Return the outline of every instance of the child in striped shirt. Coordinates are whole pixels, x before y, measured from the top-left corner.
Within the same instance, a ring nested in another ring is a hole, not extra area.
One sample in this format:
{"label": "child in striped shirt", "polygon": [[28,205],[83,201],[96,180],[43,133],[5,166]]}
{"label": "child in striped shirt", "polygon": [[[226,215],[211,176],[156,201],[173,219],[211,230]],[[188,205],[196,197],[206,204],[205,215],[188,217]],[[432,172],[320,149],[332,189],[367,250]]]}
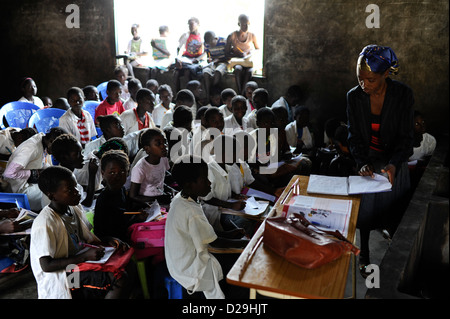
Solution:
{"label": "child in striped shirt", "polygon": [[66,131],[74,136],[79,141],[83,148],[84,148],[86,144],[90,142],[92,138],[97,136],[97,133],[93,119],[89,112],[83,110],[82,108],[84,104],[84,93],[79,87],[73,87],[68,90],[67,95],[67,99],[70,106],[70,109],[66,111],[63,115],[59,120],[59,126],[66,130]]}

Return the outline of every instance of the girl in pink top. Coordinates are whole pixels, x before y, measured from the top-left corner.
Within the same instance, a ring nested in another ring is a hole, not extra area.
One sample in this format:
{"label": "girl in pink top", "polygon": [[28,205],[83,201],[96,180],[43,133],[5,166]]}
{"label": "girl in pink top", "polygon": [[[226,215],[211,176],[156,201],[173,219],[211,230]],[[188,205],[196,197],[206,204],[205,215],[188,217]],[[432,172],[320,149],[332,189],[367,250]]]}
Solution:
{"label": "girl in pink top", "polygon": [[164,182],[166,173],[169,169],[168,152],[168,145],[164,133],[159,129],[153,128],[151,129],[147,129],[141,136],[141,144],[147,155],[147,156],[138,161],[131,171],[131,185],[129,194],[131,199],[136,202],[145,205],[149,202],[157,199],[160,204],[168,204],[170,201],[170,197],[164,194]]}

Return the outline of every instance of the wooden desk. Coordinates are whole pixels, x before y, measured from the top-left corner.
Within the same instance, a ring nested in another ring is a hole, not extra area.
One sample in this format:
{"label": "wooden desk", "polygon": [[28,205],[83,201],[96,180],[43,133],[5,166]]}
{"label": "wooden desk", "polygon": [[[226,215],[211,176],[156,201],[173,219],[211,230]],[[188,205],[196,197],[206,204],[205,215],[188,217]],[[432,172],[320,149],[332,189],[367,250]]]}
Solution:
{"label": "wooden desk", "polygon": [[[285,295],[303,298],[318,298],[343,299],[351,256],[349,253],[334,261],[313,270],[304,269],[289,262],[274,253],[261,242],[255,249],[249,263],[247,259],[264,233],[265,221],[257,231],[226,277],[228,283],[253,289],[267,291]],[[288,194],[290,186],[299,178],[300,195],[352,200],[352,210],[347,239],[353,242],[355,237],[356,224],[360,201],[360,195],[346,196],[337,196],[306,193],[309,177],[295,175],[267,217],[279,216],[282,211],[282,202]],[[247,261],[249,264],[240,279],[241,270],[245,265]],[[293,196],[291,192],[288,199]]]}

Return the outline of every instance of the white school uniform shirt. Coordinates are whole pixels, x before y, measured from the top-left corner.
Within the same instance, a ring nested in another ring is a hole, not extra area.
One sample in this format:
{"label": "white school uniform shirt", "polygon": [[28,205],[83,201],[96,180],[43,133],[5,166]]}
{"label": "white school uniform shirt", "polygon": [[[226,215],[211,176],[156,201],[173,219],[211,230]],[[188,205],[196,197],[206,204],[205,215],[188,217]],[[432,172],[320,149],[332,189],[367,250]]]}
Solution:
{"label": "white school uniform shirt", "polygon": [[414,147],[413,150],[413,154],[410,158],[409,161],[419,160],[423,158],[424,157],[432,155],[436,147],[436,139],[431,135],[427,133],[423,133],[423,138],[419,146],[420,147]]}
{"label": "white school uniform shirt", "polygon": [[74,174],[79,185],[88,186],[89,178],[89,164],[90,160],[94,158],[98,160],[99,166],[96,173],[95,182],[95,188],[94,186],[95,191],[99,190],[104,187],[101,183],[102,181],[102,177],[100,163],[100,159],[98,159],[94,153],[94,151],[90,151],[89,153],[84,153],[84,163],[82,168],[74,170]]}
{"label": "white school uniform shirt", "polygon": [[246,131],[247,129],[247,118],[244,116],[242,119],[242,126],[238,123],[234,115],[235,114],[232,114],[224,119],[224,131],[223,129],[224,134],[228,135],[232,135],[237,132],[240,131]]}
{"label": "white school uniform shirt", "polygon": [[256,122],[256,108],[248,113],[249,114],[245,116],[247,124],[247,128],[251,129],[253,130],[258,128]]}
{"label": "white school uniform shirt", "polygon": [[232,165],[226,165],[226,170],[227,168],[231,190],[234,194],[240,194],[243,187],[252,184],[255,180],[252,174],[249,165],[245,162],[241,161]]}
{"label": "white school uniform shirt", "polygon": [[204,214],[201,205],[190,198],[183,198],[179,192],[172,201],[166,222],[166,232],[164,245],[166,262],[170,275],[184,287],[190,293],[202,290],[206,298],[211,299],[224,299],[225,297],[219,285],[219,281],[223,279],[223,273],[220,264],[217,260],[208,250],[208,244],[217,239],[217,236]]}
{"label": "white school uniform shirt", "polygon": [[33,96],[32,99],[32,101],[30,101],[26,98],[25,97],[21,97],[18,101],[31,103],[36,105],[41,109],[43,109],[45,107],[43,102],[39,97],[35,96]]}
{"label": "white school uniform shirt", "polygon": [[[41,267],[39,259],[45,256],[49,256],[56,259],[69,257],[69,237],[61,216],[48,206],[45,206],[33,222],[31,230],[30,255],[30,262],[33,273],[37,283],[38,295],[38,299],[71,299],[71,295],[65,269],[51,272],[44,272]],[[70,207],[72,212],[78,217],[79,229],[79,235],[83,241],[88,243],[98,239],[87,227],[88,222],[84,216],[82,208],[79,204],[78,206]]]}
{"label": "white school uniform shirt", "polygon": [[[221,167],[220,168],[219,164],[214,160],[212,155],[208,164],[208,178],[211,183],[211,190],[209,194],[199,199],[206,201],[216,198],[223,201],[227,201],[232,195],[231,186],[228,175],[228,172]],[[220,217],[221,213],[218,206],[211,205],[207,203],[203,203],[203,208],[205,215],[213,228],[221,232],[223,229],[220,222]]]}
{"label": "white school uniform shirt", "polygon": [[219,107],[219,109],[222,113],[224,117],[225,118],[233,114],[232,113],[229,109],[228,109],[226,104],[223,104],[223,105]]}
{"label": "white school uniform shirt", "polygon": [[[52,161],[50,155],[46,154],[43,147],[42,140],[44,133],[36,134],[19,145],[10,157],[8,161],[7,166],[11,163],[14,163],[21,166],[26,170],[39,169],[43,169],[47,167],[52,165]],[[10,184],[13,193],[23,193],[25,189],[31,186],[27,183],[27,179],[18,179],[6,178]]]}
{"label": "white school uniform shirt", "polygon": [[11,136],[11,133],[20,131],[20,129],[12,127],[9,127],[3,130],[0,130],[0,154],[5,155],[11,155],[13,151],[17,148],[16,147],[13,140]]}
{"label": "white school uniform shirt", "polygon": [[137,104],[132,98],[131,95],[123,104],[125,110],[129,110],[135,108],[136,108]]}
{"label": "white school uniform shirt", "polygon": [[[124,134],[125,136],[131,133],[139,130],[139,125],[136,118],[136,114],[134,109],[129,109],[120,114],[120,118],[122,122],[122,124],[124,128]],[[147,112],[149,116],[149,127],[147,128],[156,128],[156,126],[152,118],[152,117],[151,113]]]}
{"label": "white school uniform shirt", "polygon": [[[73,135],[79,142],[81,138],[77,125],[79,118],[74,113],[71,108],[63,114],[59,120],[59,126],[65,129],[69,133]],[[88,131],[90,138],[97,136],[97,133],[93,118],[89,112],[82,110],[83,115],[85,118],[85,126]]]}
{"label": "white school uniform shirt", "polygon": [[160,129],[164,130],[164,129],[169,123],[173,121],[173,109],[169,110],[168,110],[163,116],[160,123]]}
{"label": "white school uniform shirt", "polygon": [[[297,124],[295,120],[287,125],[285,129],[287,142],[292,147],[296,147],[297,145],[297,136],[298,138],[297,129]],[[302,138],[301,138],[303,142],[305,147],[309,149],[313,147],[313,138],[307,126],[306,125],[303,129]]]}
{"label": "white school uniform shirt", "polygon": [[175,105],[174,103],[170,103],[169,108],[170,109],[166,109],[162,104],[163,103],[159,103],[154,109],[152,113],[153,119],[154,122],[156,126],[160,127],[163,116],[171,109],[173,113],[173,109]]}

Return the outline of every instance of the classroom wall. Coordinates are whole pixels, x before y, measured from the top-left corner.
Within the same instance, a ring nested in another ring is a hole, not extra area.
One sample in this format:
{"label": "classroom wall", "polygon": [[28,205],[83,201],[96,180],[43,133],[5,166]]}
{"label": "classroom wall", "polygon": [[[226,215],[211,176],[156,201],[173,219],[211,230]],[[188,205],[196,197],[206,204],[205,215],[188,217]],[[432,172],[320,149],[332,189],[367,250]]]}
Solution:
{"label": "classroom wall", "polygon": [[[357,84],[355,69],[357,58],[363,47],[369,44],[376,44],[393,47],[399,60],[400,68],[399,74],[391,78],[407,83],[413,89],[415,96],[415,107],[427,116],[428,130],[436,134],[448,134],[449,102],[449,32],[448,27],[449,15],[449,2],[445,0],[428,1],[406,0],[379,1],[375,0],[266,0],[265,35],[265,68],[268,86],[274,97],[285,93],[286,88],[293,84],[300,84],[308,95],[305,104],[311,108],[311,117],[321,124],[330,116],[345,117],[346,99],[346,92]],[[366,7],[370,4],[377,4],[380,12],[380,28],[367,28],[366,19],[372,12],[366,13]]]}
{"label": "classroom wall", "polygon": [[[19,0],[6,0],[0,2],[0,33],[2,41],[2,60],[5,68],[2,73],[2,84],[1,105],[12,100],[16,100],[22,96],[19,88],[22,77],[30,77],[34,78],[38,87],[38,97],[49,96],[54,100],[59,97],[65,96],[68,89],[72,86],[84,86],[90,84],[96,85],[112,77],[115,64],[115,44],[113,4],[111,0]],[[71,15],[75,11],[66,9],[69,4],[76,4],[80,12],[80,28],[67,28],[66,21],[69,16],[69,22],[75,22]]]}
{"label": "classroom wall", "polygon": [[[448,14],[449,4],[447,0],[424,1],[414,0],[379,1],[375,0],[266,0],[264,53],[265,59],[265,78],[256,78],[257,82],[271,93],[271,102],[277,99],[292,84],[300,84],[306,93],[305,104],[311,108],[312,120],[321,128],[328,117],[339,117],[345,120],[346,92],[356,85],[355,65],[359,53],[365,45],[374,43],[393,47],[400,61],[400,73],[393,77],[410,85],[415,92],[416,108],[426,114],[429,131],[435,135],[448,134],[449,100],[448,89],[449,85]],[[113,0],[6,0],[0,2],[0,33],[2,41],[1,55],[4,67],[1,88],[0,105],[19,98],[18,84],[21,77],[30,76],[35,78],[39,89],[38,96],[48,95],[54,99],[64,94],[71,85],[98,84],[111,78],[115,62],[115,46]],[[73,2],[80,8],[80,29],[70,29],[66,27],[66,7]],[[364,11],[369,4],[377,4],[380,10],[380,28],[370,28],[366,27],[366,18],[372,13]],[[234,83],[229,78],[226,83]]]}

